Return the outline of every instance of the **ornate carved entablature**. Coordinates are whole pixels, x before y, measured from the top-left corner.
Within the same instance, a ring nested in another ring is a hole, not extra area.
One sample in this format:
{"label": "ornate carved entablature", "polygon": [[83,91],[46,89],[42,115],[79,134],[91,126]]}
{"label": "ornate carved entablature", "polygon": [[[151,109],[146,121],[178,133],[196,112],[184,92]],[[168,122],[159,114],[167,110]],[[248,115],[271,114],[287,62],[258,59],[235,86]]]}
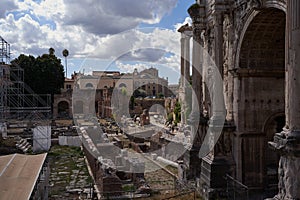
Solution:
{"label": "ornate carved entablature", "polygon": [[188,12],[191,18],[193,23],[192,28],[193,26],[193,31],[194,39],[199,42],[200,42],[201,38],[200,36],[202,31],[205,29],[206,25],[206,18],[205,20],[206,13],[205,5],[203,4],[194,3],[188,10]]}

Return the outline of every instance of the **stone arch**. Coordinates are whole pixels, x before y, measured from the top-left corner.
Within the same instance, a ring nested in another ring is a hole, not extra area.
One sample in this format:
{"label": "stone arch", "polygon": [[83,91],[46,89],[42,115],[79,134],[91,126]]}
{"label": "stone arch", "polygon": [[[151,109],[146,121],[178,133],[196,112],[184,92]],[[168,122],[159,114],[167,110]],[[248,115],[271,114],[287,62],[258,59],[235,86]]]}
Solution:
{"label": "stone arch", "polygon": [[[284,111],[279,111],[274,113],[273,113],[268,116],[265,121],[263,126],[262,131],[264,133],[266,133],[267,129],[268,129],[268,125],[273,122],[276,118],[281,117],[285,117],[285,115]],[[285,124],[283,124],[283,125],[280,129],[279,131],[278,129],[276,133],[278,133],[282,131],[282,127],[283,128]]]}
{"label": "stone arch", "polygon": [[127,85],[124,83],[120,83],[119,86],[119,88],[123,88],[121,87],[127,88]]}
{"label": "stone arch", "polygon": [[[237,69],[237,79],[236,86],[238,87],[235,98],[239,101],[235,105],[239,111],[238,116],[238,125],[240,133],[245,133],[242,139],[241,163],[239,165],[242,169],[242,177],[243,183],[249,186],[261,187],[261,189],[267,189],[271,182],[277,184],[276,179],[273,181],[270,173],[272,164],[276,165],[276,153],[271,151],[267,145],[267,141],[271,141],[276,131],[272,129],[275,118],[270,119],[270,113],[284,112],[285,88],[284,84],[285,68],[285,45],[286,15],[284,11],[273,7],[267,8],[265,7],[258,10],[252,10],[247,19],[244,27],[240,34],[240,40],[238,45],[235,66]],[[273,172],[273,178],[277,176]]]}
{"label": "stone arch", "polygon": [[275,194],[277,193],[278,173],[278,166],[280,157],[278,153],[274,152],[275,151],[268,147],[268,142],[273,140],[275,133],[280,133],[285,124],[285,116],[284,112],[280,112],[270,116],[266,121],[264,125],[264,129],[265,139],[264,143],[265,147],[264,148],[264,175],[265,179],[264,181],[266,186],[265,187],[274,191],[274,195]]}
{"label": "stone arch", "polygon": [[86,83],[85,87],[88,88],[93,88],[94,87],[92,83]]}
{"label": "stone arch", "polygon": [[[285,8],[278,6],[273,3],[269,3],[266,7],[260,10],[254,10],[250,11],[249,15],[245,21],[245,24],[239,32],[239,38],[240,38],[237,44],[237,48],[235,60],[235,68],[239,68],[243,67],[240,62],[242,55],[241,55],[244,43],[247,38],[247,34],[251,28],[255,29],[255,22],[256,24],[260,21],[264,20],[263,17],[265,17],[265,19],[270,19],[269,17],[264,15],[268,14],[273,15],[271,14],[277,13],[278,14],[274,20],[275,23],[276,19],[281,20],[281,24],[277,24],[277,27],[284,25],[285,26],[285,17],[281,17],[285,15]],[[256,34],[260,34],[258,30]],[[285,28],[284,29],[283,33],[285,33]],[[257,28],[258,27],[260,25],[256,25]],[[269,30],[264,30],[267,31]],[[254,42],[253,45],[255,44]]]}
{"label": "stone arch", "polygon": [[250,25],[258,14],[269,9],[276,9],[285,13],[286,13],[286,6],[285,2],[279,1],[269,0],[264,3],[264,7],[258,10],[256,9],[252,9],[244,16],[246,16],[245,19],[240,19],[242,20],[240,24],[240,26],[238,26],[236,31],[238,36],[236,39],[238,40],[235,46],[236,46],[236,52],[234,60],[234,64],[235,68],[239,68],[240,54],[245,35]]}
{"label": "stone arch", "polygon": [[57,107],[57,111],[58,117],[64,118],[68,117],[67,118],[70,116],[70,109],[69,111],[70,103],[68,101],[62,100],[58,102]]}
{"label": "stone arch", "polygon": [[267,8],[275,8],[280,10],[286,13],[286,7],[287,9],[286,0],[282,1],[284,0],[266,0],[264,4],[264,7]]}

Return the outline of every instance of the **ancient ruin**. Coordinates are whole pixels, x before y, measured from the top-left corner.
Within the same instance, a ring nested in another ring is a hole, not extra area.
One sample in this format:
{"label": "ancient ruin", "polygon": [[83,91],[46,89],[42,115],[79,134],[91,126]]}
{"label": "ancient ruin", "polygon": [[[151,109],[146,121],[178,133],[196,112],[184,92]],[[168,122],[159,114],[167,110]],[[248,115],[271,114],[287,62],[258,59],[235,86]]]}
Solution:
{"label": "ancient ruin", "polygon": [[[221,114],[214,111],[214,107],[221,105],[222,101],[214,104],[215,99],[208,90],[217,82],[210,83],[209,74],[211,70],[207,56],[213,60],[223,80],[222,81],[226,111],[226,119],[222,135],[212,151],[202,159],[198,159],[201,166],[190,164],[196,161],[191,159],[188,172],[199,177],[200,189],[206,199],[213,199],[222,195],[222,189],[226,188],[226,182],[223,178],[227,176],[238,182],[251,192],[255,191],[267,197],[271,197],[278,193],[274,199],[300,199],[299,186],[300,175],[299,170],[299,121],[299,82],[298,78],[299,74],[298,66],[300,62],[300,2],[296,0],[243,0],[235,1],[199,0],[188,9],[193,22],[192,27],[184,26],[179,30],[182,34],[182,59],[186,59],[189,52],[189,45],[184,42],[189,36],[189,32],[192,28],[193,34],[192,85],[195,92],[193,106],[198,106],[200,120],[198,131],[194,131],[196,138],[194,144],[195,148],[190,151],[190,155],[197,154],[200,148],[197,142],[201,145],[208,128],[217,126],[214,120]],[[189,67],[186,61],[182,61],[181,73],[185,74]],[[197,115],[192,112],[190,116],[191,121]],[[269,146],[277,150],[277,152],[270,150]],[[208,120],[204,120],[206,115]]]}

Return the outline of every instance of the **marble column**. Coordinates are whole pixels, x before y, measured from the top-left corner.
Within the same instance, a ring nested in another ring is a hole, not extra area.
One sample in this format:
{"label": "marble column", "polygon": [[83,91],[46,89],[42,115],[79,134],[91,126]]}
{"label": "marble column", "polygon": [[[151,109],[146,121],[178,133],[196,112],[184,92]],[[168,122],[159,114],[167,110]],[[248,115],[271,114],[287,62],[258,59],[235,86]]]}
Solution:
{"label": "marble column", "polygon": [[184,74],[185,68],[185,51],[186,41],[184,31],[185,31],[185,27],[189,25],[186,24],[179,28],[178,31],[179,32],[181,33],[181,37],[180,41],[181,45],[181,59],[180,76],[179,94],[179,101],[181,104],[181,124],[184,124],[185,120],[184,109],[183,110],[184,104],[183,106],[185,99],[184,82],[185,82],[184,80],[185,72]]}
{"label": "marble column", "polygon": [[[212,87],[210,93],[211,109],[210,113],[211,113],[210,117],[211,115],[210,121],[213,123],[217,123],[217,126],[223,126],[225,117],[225,104],[223,92],[223,36],[223,16],[221,12],[216,12],[214,15],[214,40],[213,53],[212,53],[215,66],[214,71],[210,73],[212,73],[212,78],[208,78],[208,87]],[[207,70],[212,70],[213,69],[208,66]],[[208,77],[210,72],[208,71]],[[214,82],[211,85],[210,82]]]}
{"label": "marble column", "polygon": [[192,63],[192,89],[193,93],[192,96],[192,110],[189,119],[192,125],[192,132],[194,139],[194,146],[201,146],[202,143],[203,133],[200,133],[200,130],[198,126],[201,118],[203,117],[203,87],[202,82],[203,76],[202,78],[203,72],[203,41],[200,36],[202,31],[204,27],[200,26],[202,25],[196,22],[198,21],[194,21],[193,24],[193,36]]}
{"label": "marble column", "polygon": [[195,3],[188,9],[188,13],[189,13],[192,19],[192,30],[186,31],[186,33],[192,34],[193,38],[192,43],[192,62],[189,61],[189,53],[190,52],[186,51],[186,57],[185,78],[188,82],[190,74],[189,69],[190,62],[192,65],[192,88],[190,88],[192,91],[192,97],[189,97],[191,109],[192,109],[191,113],[187,118],[187,122],[191,128],[191,149],[185,152],[184,156],[185,172],[187,176],[187,179],[194,180],[200,177],[201,169],[201,159],[199,156],[199,150],[201,146],[205,132],[206,121],[200,119],[203,119],[202,106],[202,52],[203,54],[201,44],[203,45],[200,35],[203,30],[206,27],[204,19],[205,13],[205,6]]}
{"label": "marble column", "polygon": [[186,112],[189,105],[187,103],[186,91],[189,83],[190,77],[190,39],[192,35],[192,27],[187,24],[179,28],[178,30],[181,34],[181,68],[180,72],[181,77],[180,78],[179,97],[181,104],[181,124],[183,125],[187,123],[186,118]]}
{"label": "marble column", "polygon": [[190,39],[192,36],[192,27],[189,26],[184,32],[185,38],[185,49],[184,58],[185,62],[184,69],[184,80],[185,78],[184,84],[184,88],[188,87],[190,78],[190,61],[191,63],[190,56]]}
{"label": "marble column", "polygon": [[286,125],[281,133],[276,133],[273,142],[269,142],[270,147],[278,151],[281,155],[278,172],[279,176],[279,181],[278,185],[279,193],[272,199],[279,200],[293,200],[300,199],[300,0],[287,0],[286,34],[286,43],[287,41],[286,50],[286,92]]}
{"label": "marble column", "polygon": [[181,33],[181,37],[180,41],[181,45],[181,61],[180,76],[180,83],[179,87],[182,91],[184,80],[183,82],[184,73],[184,69],[185,61],[184,63],[185,48],[184,50],[185,46],[185,40],[184,35],[185,34]]}
{"label": "marble column", "polygon": [[190,39],[192,36],[192,27],[189,26],[184,32],[185,38],[185,47],[184,58],[185,62],[184,69],[183,88],[184,96],[184,102],[182,106],[183,114],[182,112],[183,118],[183,124],[187,124],[187,116],[186,116],[188,108],[192,106],[190,105],[189,100],[188,93],[190,82],[190,61],[191,63],[190,56]]}

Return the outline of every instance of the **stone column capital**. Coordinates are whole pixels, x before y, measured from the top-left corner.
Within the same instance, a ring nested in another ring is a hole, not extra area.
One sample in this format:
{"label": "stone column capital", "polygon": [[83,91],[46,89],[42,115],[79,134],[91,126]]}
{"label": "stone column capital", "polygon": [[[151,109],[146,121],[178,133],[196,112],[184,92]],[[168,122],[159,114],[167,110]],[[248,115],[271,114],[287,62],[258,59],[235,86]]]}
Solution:
{"label": "stone column capital", "polygon": [[184,38],[189,40],[192,36],[193,38],[193,33],[192,29],[190,30],[186,30],[182,33],[182,37],[184,37]]}

